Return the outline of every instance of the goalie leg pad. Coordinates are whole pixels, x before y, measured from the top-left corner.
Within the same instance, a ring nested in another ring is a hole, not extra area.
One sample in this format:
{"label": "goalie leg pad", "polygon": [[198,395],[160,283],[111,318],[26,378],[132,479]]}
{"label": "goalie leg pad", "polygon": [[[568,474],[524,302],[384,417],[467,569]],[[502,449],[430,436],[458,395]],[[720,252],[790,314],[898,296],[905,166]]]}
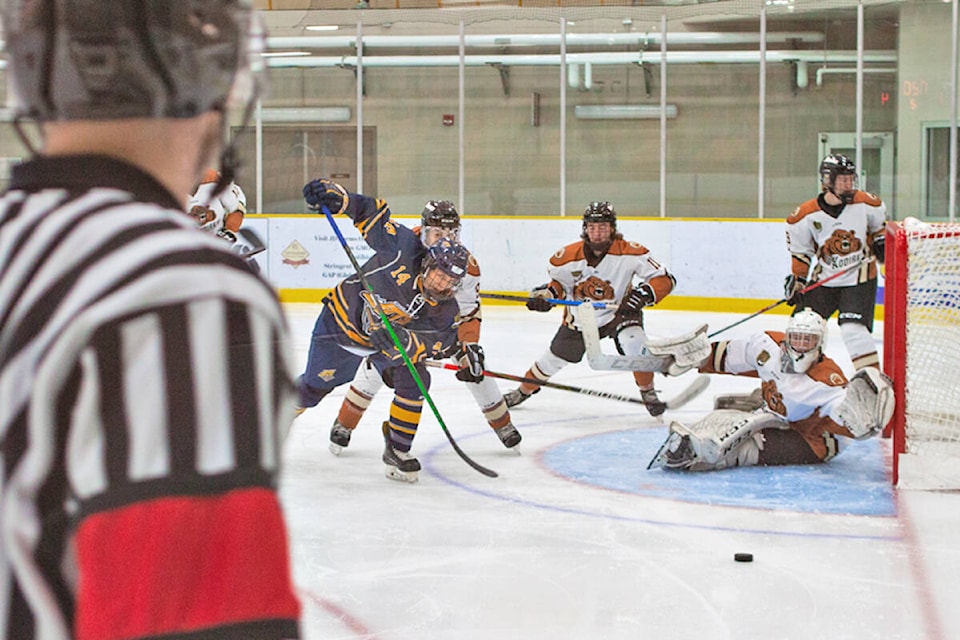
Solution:
{"label": "goalie leg pad", "polygon": [[837,408],[835,418],[837,422],[847,428],[856,440],[870,437],[881,431],[893,416],[895,405],[894,393],[890,379],[876,368],[868,367],[858,372],[847,384],[846,396]]}
{"label": "goalie leg pad", "polygon": [[735,466],[749,466],[757,464],[763,445],[763,435],[759,432],[766,428],[784,428],[784,423],[777,417],[763,413],[754,413],[732,410],[721,410],[712,412],[696,423],[688,427],[678,422],[671,423],[671,432],[687,437],[693,456],[685,468],[691,471],[717,470]]}

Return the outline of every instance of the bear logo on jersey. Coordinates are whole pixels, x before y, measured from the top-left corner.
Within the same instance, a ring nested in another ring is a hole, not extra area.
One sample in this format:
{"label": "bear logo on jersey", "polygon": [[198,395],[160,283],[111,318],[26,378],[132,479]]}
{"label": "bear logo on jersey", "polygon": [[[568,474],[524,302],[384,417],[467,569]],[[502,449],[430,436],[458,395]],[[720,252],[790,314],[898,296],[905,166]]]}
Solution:
{"label": "bear logo on jersey", "polygon": [[589,278],[575,285],[573,291],[575,300],[613,300],[615,294],[613,288],[609,282],[601,279],[596,276],[590,276]]}
{"label": "bear logo on jersey", "polygon": [[770,410],[775,413],[782,416],[786,416],[787,411],[783,401],[782,393],[780,393],[774,380],[768,380],[761,383],[761,392],[765,402]]}
{"label": "bear logo on jersey", "polygon": [[216,219],[216,215],[214,211],[208,207],[201,205],[194,205],[190,210],[189,214],[196,219],[198,227],[202,227],[207,224],[214,221]]}
{"label": "bear logo on jersey", "polygon": [[844,256],[853,253],[859,253],[862,249],[862,244],[859,238],[857,238],[854,231],[850,230],[836,229],[823,245],[823,256]]}

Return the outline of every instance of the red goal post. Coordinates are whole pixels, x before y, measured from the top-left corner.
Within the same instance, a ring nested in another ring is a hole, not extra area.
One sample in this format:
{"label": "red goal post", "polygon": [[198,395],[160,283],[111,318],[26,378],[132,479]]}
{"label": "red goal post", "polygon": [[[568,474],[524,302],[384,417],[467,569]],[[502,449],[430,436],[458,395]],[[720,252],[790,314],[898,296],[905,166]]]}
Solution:
{"label": "red goal post", "polygon": [[960,223],[927,224],[908,217],[903,223],[892,222],[887,224],[884,297],[884,370],[893,380],[897,406],[889,428],[893,436],[893,481],[898,487],[935,490],[960,490]]}

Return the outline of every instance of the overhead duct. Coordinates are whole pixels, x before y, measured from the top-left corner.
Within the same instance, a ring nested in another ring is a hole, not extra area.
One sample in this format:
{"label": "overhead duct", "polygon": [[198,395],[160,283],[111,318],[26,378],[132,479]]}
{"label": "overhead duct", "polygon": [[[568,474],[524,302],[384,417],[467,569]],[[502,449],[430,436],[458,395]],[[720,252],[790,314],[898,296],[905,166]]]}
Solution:
{"label": "overhead duct", "polygon": [[[661,33],[566,33],[566,46],[638,46],[659,45],[663,38]],[[459,48],[461,38],[457,35],[419,35],[415,36],[369,35],[362,38],[364,48]],[[490,34],[468,35],[464,36],[464,44],[468,47],[543,46],[560,46],[561,37],[559,33],[546,34]],[[737,33],[701,32],[697,33],[668,33],[666,39],[669,46],[700,46],[722,44],[730,45],[759,43],[759,33]],[[275,36],[267,38],[267,48],[356,48],[356,35],[312,36]],[[803,43],[822,43],[825,39],[823,34],[815,32],[781,32],[767,34],[766,41],[770,43],[798,42]]]}
{"label": "overhead duct", "polygon": [[[740,51],[670,52],[665,56],[668,64],[679,64],[714,63],[719,64],[759,64],[761,57],[761,51]],[[493,54],[489,55],[467,55],[463,57],[463,66],[558,66],[562,63],[560,54]],[[607,65],[630,64],[659,64],[664,56],[659,52],[591,52],[591,53],[566,53],[566,64],[592,64]],[[383,56],[363,55],[363,67],[455,67],[460,65],[462,59],[457,55],[421,55]],[[765,52],[767,63],[805,61],[819,64],[832,63],[857,63],[857,53],[848,51],[808,51],[785,50]],[[298,56],[300,57],[267,58],[265,63],[272,67],[345,67],[352,68],[357,66],[357,56]],[[886,51],[871,51],[863,53],[863,62],[868,63],[897,63],[897,53]]]}

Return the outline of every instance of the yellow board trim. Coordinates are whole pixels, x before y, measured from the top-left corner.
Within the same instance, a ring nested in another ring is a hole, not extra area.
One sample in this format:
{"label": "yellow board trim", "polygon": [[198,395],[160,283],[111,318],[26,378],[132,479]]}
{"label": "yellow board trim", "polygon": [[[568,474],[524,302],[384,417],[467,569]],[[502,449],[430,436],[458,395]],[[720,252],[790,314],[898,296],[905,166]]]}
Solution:
{"label": "yellow board trim", "polygon": [[[771,300],[738,298],[720,298],[685,296],[671,296],[655,306],[654,309],[682,311],[721,312],[751,314],[775,301]],[[278,292],[281,303],[319,303],[330,290],[326,289],[280,289]],[[483,299],[483,306],[506,305],[520,305],[520,302],[491,299]],[[772,314],[789,315],[793,308],[785,304],[766,312]],[[884,317],[884,305],[875,305],[875,318],[882,321]],[[527,295],[526,291],[498,291],[493,293],[523,296]]]}

